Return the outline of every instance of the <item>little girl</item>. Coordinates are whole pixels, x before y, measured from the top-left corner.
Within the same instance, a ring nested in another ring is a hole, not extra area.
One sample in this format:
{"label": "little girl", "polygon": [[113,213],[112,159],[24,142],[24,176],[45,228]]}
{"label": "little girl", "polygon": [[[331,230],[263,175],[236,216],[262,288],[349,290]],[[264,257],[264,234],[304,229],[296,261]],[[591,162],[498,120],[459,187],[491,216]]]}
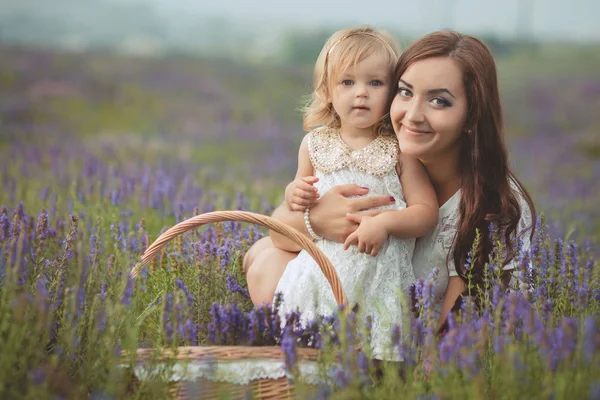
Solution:
{"label": "little girl", "polygon": [[[303,210],[308,231],[335,267],[351,307],[358,305],[359,315],[372,317],[371,337],[373,358],[389,359],[387,351],[391,345],[392,325],[403,321],[400,291],[408,300],[408,289],[415,282],[411,262],[415,239],[426,234],[436,226],[438,215],[436,195],[424,169],[418,160],[400,154],[397,141],[390,124],[388,112],[394,93],[393,69],[398,57],[395,42],[387,35],[368,26],[341,30],[333,34],[320,53],[314,71],[314,91],[304,113],[304,128],[309,132],[300,144],[297,177],[286,189],[286,201],[290,209]],[[316,235],[310,226],[310,207],[323,194],[335,185],[353,183],[369,189],[369,195],[389,195],[394,203],[386,208],[391,210],[372,217],[363,217],[358,227],[342,245]],[[284,295],[280,311],[282,317],[294,310],[301,310],[304,322],[320,315],[332,315],[337,309],[331,288],[316,263],[307,252],[303,251],[287,265],[275,291]]]}

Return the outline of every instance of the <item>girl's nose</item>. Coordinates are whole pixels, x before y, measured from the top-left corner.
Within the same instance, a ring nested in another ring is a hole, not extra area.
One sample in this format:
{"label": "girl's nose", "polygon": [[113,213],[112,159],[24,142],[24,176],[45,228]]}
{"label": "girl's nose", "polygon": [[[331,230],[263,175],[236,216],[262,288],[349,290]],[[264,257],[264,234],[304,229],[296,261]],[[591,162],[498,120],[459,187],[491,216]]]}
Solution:
{"label": "girl's nose", "polygon": [[367,97],[368,95],[368,90],[367,85],[362,84],[360,83],[356,83],[355,86],[355,93],[356,97]]}

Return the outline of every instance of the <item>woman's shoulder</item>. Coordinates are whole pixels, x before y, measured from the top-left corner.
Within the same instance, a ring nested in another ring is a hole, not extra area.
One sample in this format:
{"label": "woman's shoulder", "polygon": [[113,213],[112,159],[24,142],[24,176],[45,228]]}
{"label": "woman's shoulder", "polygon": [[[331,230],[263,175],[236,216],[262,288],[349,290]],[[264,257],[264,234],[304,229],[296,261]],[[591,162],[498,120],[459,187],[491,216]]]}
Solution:
{"label": "woman's shoulder", "polygon": [[534,211],[531,206],[525,193],[524,189],[520,183],[515,178],[511,176],[510,181],[511,188],[519,204],[521,215],[520,219],[518,224],[517,235],[521,235],[526,231],[528,231],[532,228],[534,223],[533,219]]}

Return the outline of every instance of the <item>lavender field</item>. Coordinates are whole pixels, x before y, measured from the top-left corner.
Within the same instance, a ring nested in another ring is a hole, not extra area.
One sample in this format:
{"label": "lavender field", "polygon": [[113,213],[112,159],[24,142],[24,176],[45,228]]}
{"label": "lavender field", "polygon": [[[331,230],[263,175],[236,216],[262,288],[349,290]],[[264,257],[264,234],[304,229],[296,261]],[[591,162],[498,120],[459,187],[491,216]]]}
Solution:
{"label": "lavender field", "polygon": [[331,319],[335,334],[320,332],[316,324],[305,331],[292,322],[282,332],[270,308],[252,308],[241,268],[242,255],[265,231],[239,222],[216,225],[183,235],[135,281],[127,276],[149,243],[168,227],[194,215],[215,210],[240,209],[269,214],[281,199],[283,188],[295,172],[297,147],[303,135],[298,109],[301,97],[310,91],[310,68],[290,66],[259,66],[181,57],[150,59],[102,54],[71,54],[0,47],[0,303],[0,399],[166,398],[172,386],[164,374],[142,381],[133,376],[134,359],[121,355],[141,347],[161,348],[205,344],[283,345],[289,370],[293,375],[296,346],[322,346],[324,353],[343,354],[345,368],[333,367],[309,398],[394,398],[400,391],[410,398],[600,398],[600,211],[600,57],[549,54],[517,55],[498,60],[507,127],[507,140],[514,170],[531,192],[539,212],[543,213],[532,252],[521,254],[519,277],[531,290],[504,296],[497,285],[498,258],[489,262],[490,294],[483,314],[477,314],[467,302],[461,321],[452,321],[449,333],[442,340],[435,337],[429,308],[433,276],[419,287],[421,317],[413,322],[414,338],[407,342],[395,331],[395,348],[406,358],[399,379],[397,366],[385,366],[382,378],[372,385],[375,368],[367,354],[355,351],[352,329],[338,329],[353,320]]}

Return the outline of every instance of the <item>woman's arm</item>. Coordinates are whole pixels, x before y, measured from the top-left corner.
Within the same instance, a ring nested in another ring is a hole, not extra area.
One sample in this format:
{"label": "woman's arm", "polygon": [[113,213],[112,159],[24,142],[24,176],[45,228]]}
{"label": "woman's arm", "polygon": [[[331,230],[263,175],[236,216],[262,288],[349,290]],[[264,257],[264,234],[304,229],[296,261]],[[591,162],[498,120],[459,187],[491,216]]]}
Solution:
{"label": "woman's arm", "polygon": [[375,217],[382,226],[386,229],[389,234],[398,238],[411,238],[420,237],[425,235],[434,229],[438,221],[439,208],[434,188],[422,164],[415,158],[400,154],[399,157],[401,171],[399,175],[407,206],[405,209],[389,213]]}
{"label": "woman's arm", "polygon": [[[315,233],[335,242],[343,243],[350,234],[359,226],[345,217],[349,213],[361,216],[375,216],[390,210],[370,210],[370,208],[393,204],[393,202],[388,195],[368,196],[357,198],[348,198],[349,196],[366,195],[369,190],[353,184],[335,186],[326,192],[310,210],[309,214],[311,225]],[[274,218],[295,228],[309,237],[305,224],[303,212],[291,211],[285,204],[281,204],[273,213]],[[287,251],[298,251],[301,249],[295,243],[283,236],[271,231],[272,239],[275,246]]]}
{"label": "woman's arm", "polygon": [[443,325],[447,318],[448,314],[453,307],[455,303],[458,298],[466,289],[466,285],[462,279],[458,276],[450,276],[448,282],[448,286],[445,294],[443,306],[438,322],[438,329]]}

